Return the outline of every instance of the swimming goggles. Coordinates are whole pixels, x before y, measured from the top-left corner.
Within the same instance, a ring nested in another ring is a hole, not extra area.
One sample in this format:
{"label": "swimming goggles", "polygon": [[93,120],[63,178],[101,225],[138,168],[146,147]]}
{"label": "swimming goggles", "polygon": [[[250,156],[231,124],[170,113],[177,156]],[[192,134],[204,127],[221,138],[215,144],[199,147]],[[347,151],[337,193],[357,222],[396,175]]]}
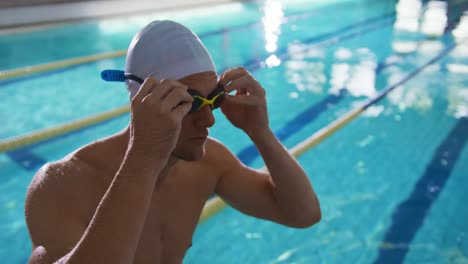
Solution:
{"label": "swimming goggles", "polygon": [[[198,111],[202,108],[207,105],[213,110],[220,107],[224,99],[225,92],[223,85],[219,84],[218,85],[215,90],[210,93],[207,98],[203,97],[200,92],[189,88],[187,91],[193,98],[192,106],[190,112],[190,113]],[[144,80],[136,75],[119,70],[105,70],[101,72],[101,78],[106,81],[121,82],[125,82],[127,79],[135,81],[143,85]]]}

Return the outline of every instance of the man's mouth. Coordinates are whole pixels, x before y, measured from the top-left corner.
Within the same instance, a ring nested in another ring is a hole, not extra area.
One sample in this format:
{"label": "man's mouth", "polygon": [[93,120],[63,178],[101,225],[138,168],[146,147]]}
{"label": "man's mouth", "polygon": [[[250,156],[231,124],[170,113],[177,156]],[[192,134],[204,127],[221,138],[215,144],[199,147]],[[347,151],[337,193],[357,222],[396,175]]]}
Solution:
{"label": "man's mouth", "polygon": [[196,136],[195,136],[190,139],[197,140],[206,140],[209,134],[209,131],[202,131],[201,133]]}
{"label": "man's mouth", "polygon": [[193,140],[198,141],[206,141],[208,136],[208,134],[201,134],[203,135],[196,136],[192,138]]}
{"label": "man's mouth", "polygon": [[191,139],[196,140],[206,140],[207,138],[207,136],[200,136],[198,137],[194,137]]}

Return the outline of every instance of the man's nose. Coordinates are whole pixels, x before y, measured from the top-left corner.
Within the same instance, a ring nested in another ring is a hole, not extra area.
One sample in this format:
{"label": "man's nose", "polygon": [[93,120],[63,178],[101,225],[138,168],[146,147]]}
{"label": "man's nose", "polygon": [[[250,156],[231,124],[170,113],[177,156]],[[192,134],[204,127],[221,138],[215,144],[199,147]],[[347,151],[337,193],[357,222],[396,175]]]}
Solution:
{"label": "man's nose", "polygon": [[210,127],[214,125],[215,121],[215,119],[211,109],[210,106],[206,105],[200,109],[200,110],[193,114],[196,114],[196,125],[200,127]]}

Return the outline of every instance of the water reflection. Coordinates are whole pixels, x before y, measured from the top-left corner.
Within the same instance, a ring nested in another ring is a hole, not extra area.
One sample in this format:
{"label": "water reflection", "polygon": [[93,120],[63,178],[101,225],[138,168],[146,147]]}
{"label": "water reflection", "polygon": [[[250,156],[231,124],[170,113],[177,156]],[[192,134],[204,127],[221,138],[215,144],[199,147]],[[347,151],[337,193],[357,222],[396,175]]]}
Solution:
{"label": "water reflection", "polygon": [[[419,78],[417,83],[411,81],[411,85],[403,85],[394,90],[388,94],[387,98],[390,103],[397,107],[397,108],[401,113],[409,109],[415,109],[421,112],[425,112],[431,108],[433,104],[433,100],[429,93],[428,88],[430,84],[431,79],[427,76],[424,78]],[[402,74],[396,79],[400,80],[406,75]],[[392,77],[396,77],[395,75]]]}
{"label": "water reflection", "polygon": [[447,70],[450,74],[451,78],[449,78],[447,86],[448,114],[449,114],[456,118],[468,117],[468,78],[466,77],[468,72],[468,42],[467,44],[468,36],[468,13],[466,10],[462,16],[458,25],[452,32],[452,34],[457,45],[453,51],[448,55]]}
{"label": "water reflection", "polygon": [[[393,65],[386,68],[387,78],[387,85],[391,85],[403,79],[412,71],[443,51],[447,47],[440,37],[444,34],[448,24],[447,3],[442,1],[429,1],[422,7],[421,1],[411,0],[401,0],[397,6],[397,22],[395,22],[393,41],[393,49],[402,60],[397,61]],[[441,92],[448,91],[449,112],[457,113],[453,116],[459,116],[467,112],[468,99],[460,84],[452,85],[455,81],[450,73],[455,72],[468,72],[467,60],[468,54],[467,45],[459,45],[448,55],[449,59],[445,58],[427,67],[418,74],[417,81],[413,80],[402,85],[387,95],[388,101],[401,112],[413,109],[423,113],[434,107],[435,101],[445,99]],[[468,21],[465,16],[453,32],[454,38],[466,38],[468,34]],[[405,56],[405,53],[412,53],[416,56]],[[421,20],[419,28],[414,24]],[[406,5],[406,9],[401,7]]]}
{"label": "water reflection", "polygon": [[422,4],[420,0],[400,0],[396,6],[396,20],[394,24],[394,29],[399,30],[411,32],[417,32],[419,29],[419,18],[421,10]]}
{"label": "water reflection", "polygon": [[337,95],[341,92],[339,91],[345,88],[350,77],[350,65],[345,63],[336,63],[332,65],[332,67],[330,85],[331,85],[330,89],[330,93],[333,94]]}
{"label": "water reflection", "polygon": [[422,4],[421,0],[400,0],[396,6],[396,19],[394,25],[393,39],[392,46],[393,50],[398,53],[409,53],[415,51],[417,48],[417,42],[419,35],[418,33],[420,25],[419,24],[419,19],[421,12],[422,8]]}
{"label": "water reflection", "polygon": [[430,39],[424,39],[419,43],[418,52],[429,57],[439,53],[445,48],[443,44],[440,40]]}
{"label": "water reflection", "polygon": [[457,58],[461,60],[468,58],[468,45],[466,41],[468,38],[468,11],[465,11],[461,17],[459,23],[456,27],[452,32],[453,37],[457,45],[450,55],[456,61]]}
{"label": "water reflection", "polygon": [[275,67],[280,65],[281,64],[281,60],[277,56],[273,54],[274,55],[271,55],[267,58],[265,62],[268,67]]}
{"label": "water reflection", "polygon": [[[329,86],[329,94],[339,95],[342,90],[346,90],[349,95],[366,99],[374,97],[377,93],[375,85],[376,79],[377,57],[370,49],[366,48],[349,49],[343,47],[336,49],[330,58],[325,57],[324,51],[316,47],[312,47],[308,48],[302,44],[290,44],[289,48],[291,59],[285,62],[287,80],[295,85],[297,91],[290,94],[290,98],[297,98],[299,94],[308,91],[318,94],[322,93],[328,80]],[[329,71],[329,80],[326,79]],[[330,65],[329,69],[326,65]]]}
{"label": "water reflection", "polygon": [[[421,112],[427,112],[434,104],[431,94],[431,85],[435,84],[441,86],[444,84],[435,83],[433,77],[440,74],[440,67],[437,63],[429,66],[419,73],[417,80],[404,83],[387,95],[388,102],[392,105],[394,105],[399,112],[403,112],[409,109],[415,109]],[[391,86],[396,84],[406,77],[417,67],[423,64],[430,58],[436,55],[444,48],[440,41],[430,40],[423,40],[420,44],[417,50],[417,56],[411,58],[407,57],[403,57],[402,60],[395,60],[395,65],[390,66],[385,69],[387,80],[387,87]]]}
{"label": "water reflection", "polygon": [[421,43],[426,38],[432,38],[441,37],[444,33],[448,20],[447,11],[447,3],[442,1],[430,1],[423,7],[421,0],[400,0],[396,6],[396,19],[394,25],[393,39],[392,46],[394,51],[398,53],[410,53],[416,51]]}
{"label": "water reflection", "polygon": [[449,101],[448,112],[449,114],[456,118],[468,117],[468,90],[466,87],[462,87],[455,85],[449,85],[448,90],[448,103]]}
{"label": "water reflection", "polygon": [[421,32],[429,37],[438,37],[442,36],[447,25],[447,3],[442,1],[428,1],[423,17],[421,27]]}
{"label": "water reflection", "polygon": [[464,11],[464,12],[461,18],[460,19],[459,23],[456,28],[452,31],[452,34],[457,42],[461,42],[465,39],[468,38],[468,11]]}
{"label": "water reflection", "polygon": [[[278,44],[277,44],[279,36],[281,32],[281,23],[284,17],[283,7],[281,3],[277,1],[271,0],[265,1],[264,10],[265,14],[262,20],[264,28],[265,34],[265,39],[266,43],[265,46],[265,50],[270,53],[274,53],[277,49]],[[275,67],[281,64],[281,60],[276,56],[272,54],[265,62],[268,67]]]}
{"label": "water reflection", "polygon": [[[421,0],[401,0],[397,6],[397,20],[394,27],[393,44],[394,54],[389,56],[385,61],[385,84],[376,84],[378,63],[377,56],[368,48],[352,49],[342,47],[335,50],[332,56],[325,56],[324,52],[316,47],[310,47],[300,44],[290,44],[288,48],[291,59],[285,63],[288,81],[295,84],[297,90],[290,93],[290,98],[299,98],[301,93],[308,91],[320,93],[328,80],[330,94],[338,94],[343,90],[362,102],[374,97],[377,93],[376,85],[383,85],[378,89],[383,89],[399,82],[407,77],[410,73],[447,48],[443,38],[435,38],[443,35],[447,26],[447,4],[439,1],[429,1],[424,8]],[[468,71],[468,44],[463,44],[462,40],[468,43],[468,12],[465,12],[453,34],[454,38],[459,42],[457,48],[450,53],[451,59],[447,61],[447,57],[425,68],[415,79],[405,83],[388,94],[388,102],[395,107],[389,107],[385,109],[380,105],[369,108],[365,116],[376,117],[382,114],[394,114],[399,117],[398,113],[413,109],[421,113],[427,112],[436,106],[440,107],[440,101],[448,98],[449,104],[448,112],[455,117],[468,116],[468,82],[468,78],[464,77]],[[464,79],[453,80],[451,73],[463,74]],[[448,97],[442,94],[448,91]]]}
{"label": "water reflection", "polygon": [[375,96],[376,92],[375,83],[376,74],[377,62],[375,55],[370,50],[366,48],[362,48],[356,52],[356,56],[358,56],[359,60],[358,64],[352,66],[350,78],[347,85],[347,89],[350,94],[354,96],[362,96],[370,98]]}
{"label": "water reflection", "polygon": [[288,82],[294,84],[297,90],[290,93],[290,98],[299,98],[299,94],[303,92],[311,92],[317,94],[322,93],[327,79],[325,75],[325,64],[326,64],[324,52],[321,48],[313,47],[307,47],[307,45],[296,43],[290,43],[288,46],[288,52],[291,58],[285,62],[286,76]]}
{"label": "water reflection", "polygon": [[330,85],[331,84],[330,93],[335,94],[339,94],[340,90],[346,89],[350,96],[371,98],[376,95],[375,81],[376,75],[377,59],[373,52],[366,48],[361,48],[353,52],[352,50],[341,48],[336,51],[334,55],[337,62],[332,65]]}

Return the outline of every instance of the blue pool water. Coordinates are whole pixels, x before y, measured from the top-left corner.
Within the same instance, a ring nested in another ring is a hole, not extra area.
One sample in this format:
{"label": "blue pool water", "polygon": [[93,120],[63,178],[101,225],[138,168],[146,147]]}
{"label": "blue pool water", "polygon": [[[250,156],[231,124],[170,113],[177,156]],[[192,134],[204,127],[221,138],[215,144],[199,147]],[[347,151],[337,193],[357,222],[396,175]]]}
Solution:
{"label": "blue pool water", "polygon": [[[468,48],[463,13],[468,7],[468,1],[449,1],[444,13],[447,25],[438,20],[432,29],[442,26],[446,33],[436,37],[424,35],[424,11],[432,1],[338,1],[268,1],[256,3],[235,3],[187,11],[161,13],[77,23],[27,32],[0,35],[0,47],[8,53],[0,58],[0,71],[126,48],[133,34],[152,19],[170,18],[182,22],[197,32],[209,49],[219,71],[240,65],[246,66],[266,89],[271,126],[286,147],[291,148],[333,121],[386,89],[398,84],[390,93],[336,133],[298,158],[310,177],[322,205],[323,220],[312,228],[298,230],[246,216],[228,207],[198,227],[184,263],[468,263],[468,210],[464,204],[468,197],[468,146]],[[0,80],[0,117],[2,121],[0,140],[63,124],[126,105],[129,99],[122,84],[103,83],[98,73],[104,68],[123,68],[125,58],[116,58],[14,79]],[[121,130],[128,122],[128,114],[57,138],[0,154],[0,259],[2,263],[26,263],[31,247],[23,216],[25,192],[31,178],[41,164],[60,158],[82,145]],[[219,111],[215,113],[217,121],[210,134],[221,140],[248,165],[260,168],[263,164],[248,138],[240,131],[232,127]],[[410,11],[417,11],[413,3],[420,3],[423,7],[416,18],[410,16]]]}

